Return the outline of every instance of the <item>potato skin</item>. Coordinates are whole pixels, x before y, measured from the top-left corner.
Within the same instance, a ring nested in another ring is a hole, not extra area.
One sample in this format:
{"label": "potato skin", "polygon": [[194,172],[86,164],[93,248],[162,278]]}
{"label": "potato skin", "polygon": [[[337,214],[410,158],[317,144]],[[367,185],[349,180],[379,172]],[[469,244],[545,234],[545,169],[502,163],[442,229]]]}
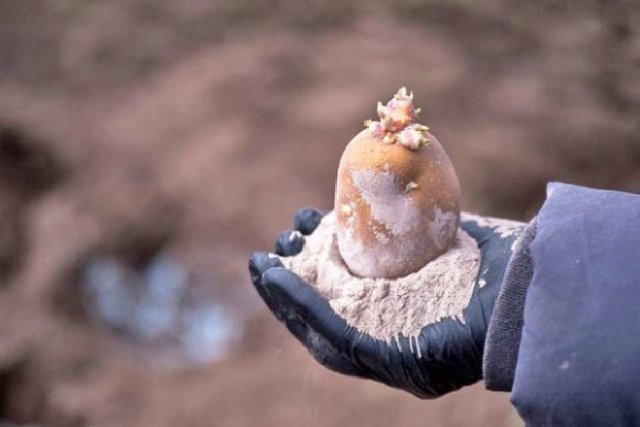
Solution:
{"label": "potato skin", "polygon": [[446,251],[453,242],[458,228],[460,213],[460,188],[458,179],[450,160],[438,140],[429,133],[429,144],[416,150],[411,150],[399,144],[385,144],[366,129],[350,141],[343,154],[339,165],[335,198],[335,209],[338,223],[337,242],[341,256],[353,275],[362,277],[385,278],[401,277],[416,271]]}

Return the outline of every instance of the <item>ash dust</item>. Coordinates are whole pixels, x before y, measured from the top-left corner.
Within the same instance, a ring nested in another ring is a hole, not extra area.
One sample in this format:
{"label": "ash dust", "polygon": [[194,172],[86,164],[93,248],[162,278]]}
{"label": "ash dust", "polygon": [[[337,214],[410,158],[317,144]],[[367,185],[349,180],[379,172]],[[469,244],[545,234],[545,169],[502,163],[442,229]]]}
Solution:
{"label": "ash dust", "polygon": [[349,325],[378,339],[387,341],[400,334],[409,337],[417,337],[424,326],[437,322],[446,317],[453,317],[464,323],[462,312],[469,304],[480,265],[480,252],[474,239],[459,228],[453,246],[444,254],[427,264],[419,271],[397,279],[371,278],[356,277],[351,274],[340,256],[336,239],[336,218],[334,212],[326,215],[314,233],[308,237],[302,252],[294,257],[282,258],[283,264],[315,287],[329,302],[334,311],[346,320]]}

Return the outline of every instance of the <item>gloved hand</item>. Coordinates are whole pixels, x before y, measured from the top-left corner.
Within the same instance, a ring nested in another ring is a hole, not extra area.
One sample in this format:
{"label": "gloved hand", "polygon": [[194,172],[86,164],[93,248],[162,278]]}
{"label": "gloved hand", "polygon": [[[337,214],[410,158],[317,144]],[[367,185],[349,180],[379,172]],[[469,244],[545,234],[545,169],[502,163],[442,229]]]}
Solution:
{"label": "gloved hand", "polygon": [[[371,379],[402,389],[422,398],[434,398],[482,379],[482,359],[485,337],[489,321],[515,241],[526,224],[462,214],[461,227],[476,240],[481,251],[481,265],[469,305],[463,312],[464,322],[448,317],[422,328],[417,341],[420,351],[412,351],[409,338],[401,336],[389,342],[379,340],[357,330],[336,314],[325,299],[311,286],[294,273],[284,268],[278,257],[264,252],[253,253],[249,261],[250,276],[255,288],[273,313],[322,365],[340,373]],[[303,248],[304,235],[312,233],[323,216],[317,211],[307,208],[297,212],[294,222],[295,231],[282,232],[276,243],[276,253],[285,256],[295,255]]]}

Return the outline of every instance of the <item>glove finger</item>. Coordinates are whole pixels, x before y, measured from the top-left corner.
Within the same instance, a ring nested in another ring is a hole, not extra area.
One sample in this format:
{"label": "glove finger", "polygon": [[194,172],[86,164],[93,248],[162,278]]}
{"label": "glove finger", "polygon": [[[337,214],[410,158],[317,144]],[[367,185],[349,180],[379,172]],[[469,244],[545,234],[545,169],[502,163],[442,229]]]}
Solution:
{"label": "glove finger", "polygon": [[286,304],[294,309],[293,315],[298,317],[334,346],[339,348],[343,346],[345,334],[350,328],[344,319],[337,315],[333,310],[326,299],[297,275],[283,268],[275,268],[267,271],[263,277],[263,281],[269,283],[270,289],[277,289],[280,298],[286,301]]}
{"label": "glove finger", "polygon": [[249,258],[249,274],[251,278],[251,282],[255,285],[259,283],[263,273],[271,268],[278,267],[282,267],[282,263],[278,257],[273,255],[268,252],[254,252]]}
{"label": "glove finger", "polygon": [[277,319],[285,323],[290,332],[306,346],[307,344],[307,330],[306,325],[297,318],[295,314],[295,308],[288,304],[276,287],[272,286],[268,279],[264,279],[264,273],[273,268],[283,268],[280,260],[265,252],[261,252],[252,255],[249,262],[249,268],[252,282],[256,290],[267,306]]}
{"label": "glove finger", "polygon": [[264,272],[275,267],[281,267],[283,266],[280,260],[272,254],[265,252],[256,252],[250,256],[248,267],[251,281],[258,293],[268,306],[273,312],[271,301],[269,295],[266,294],[264,289],[261,285],[261,279]]}
{"label": "glove finger", "polygon": [[345,320],[338,316],[333,310],[326,299],[297,275],[283,268],[275,268],[267,271],[262,279],[271,292],[276,291],[283,303],[292,309],[291,316],[297,317],[316,331],[321,336],[331,343],[337,344],[343,339],[344,333],[348,326]]}
{"label": "glove finger", "polygon": [[254,285],[258,284],[261,278],[262,274],[266,271],[271,268],[278,267],[283,267],[283,265],[279,258],[267,252],[254,252],[250,257],[248,266],[251,280]]}
{"label": "glove finger", "polygon": [[305,241],[304,237],[300,231],[294,230],[288,230],[279,234],[276,240],[275,247],[275,253],[281,256],[292,256],[297,254],[301,251],[304,246]]}
{"label": "glove finger", "polygon": [[[333,370],[347,375],[362,376],[361,370],[337,347],[324,336],[322,332],[315,330],[308,320],[315,317],[331,318],[335,321],[344,321],[335,314],[325,299],[314,289],[298,276],[284,268],[275,268],[267,271],[262,277],[261,284],[264,293],[268,294],[274,308],[272,310],[278,319],[284,322],[289,331],[307,348],[318,362]],[[310,315],[310,311],[314,311],[314,315]]]}
{"label": "glove finger", "polygon": [[312,233],[317,227],[321,220],[324,215],[321,211],[309,207],[305,207],[297,211],[294,216],[294,229],[300,231],[304,235],[308,235]]}

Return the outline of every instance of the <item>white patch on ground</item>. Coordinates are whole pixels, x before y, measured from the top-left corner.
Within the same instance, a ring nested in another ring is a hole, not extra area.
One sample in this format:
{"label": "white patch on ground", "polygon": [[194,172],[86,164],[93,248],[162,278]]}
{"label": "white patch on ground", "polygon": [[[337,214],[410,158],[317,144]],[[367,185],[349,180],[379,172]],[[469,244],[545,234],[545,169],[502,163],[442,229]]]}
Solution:
{"label": "white patch on ground", "polygon": [[414,225],[418,223],[420,218],[420,210],[412,199],[401,191],[393,173],[388,171],[378,172],[365,169],[351,171],[352,184],[357,188],[363,199],[370,207],[372,216],[376,221],[383,225],[395,236],[403,236],[411,232]]}
{"label": "white patch on ground", "polygon": [[[399,334],[409,337],[417,337],[424,326],[437,322],[446,317],[453,317],[464,323],[462,312],[468,306],[480,265],[480,252],[474,239],[459,228],[451,249],[418,271],[398,279],[385,279],[361,278],[352,276],[339,254],[336,239],[336,219],[334,213],[326,215],[314,233],[306,238],[306,243],[302,252],[296,256],[282,258],[283,264],[315,287],[329,302],[334,311],[355,328],[376,338],[389,341]],[[355,245],[351,250],[364,250]]]}

